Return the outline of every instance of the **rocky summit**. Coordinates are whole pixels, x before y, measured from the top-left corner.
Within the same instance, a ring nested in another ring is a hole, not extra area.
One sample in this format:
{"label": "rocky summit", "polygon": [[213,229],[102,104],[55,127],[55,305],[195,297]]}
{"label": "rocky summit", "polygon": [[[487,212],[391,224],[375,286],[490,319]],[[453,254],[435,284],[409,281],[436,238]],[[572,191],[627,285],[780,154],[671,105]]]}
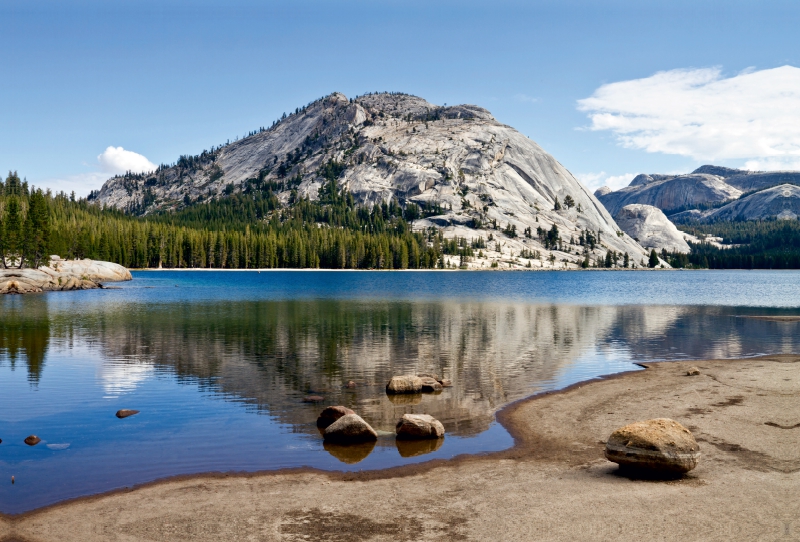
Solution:
{"label": "rocky summit", "polygon": [[614,217],[620,228],[646,248],[673,252],[690,253],[690,248],[685,237],[690,237],[691,241],[695,239],[679,231],[675,225],[668,219],[660,209],[649,205],[631,204],[622,208]]}
{"label": "rocky summit", "polygon": [[[413,203],[423,209],[420,217],[412,223],[415,230],[441,229],[446,238],[483,239],[487,244],[468,266],[535,267],[562,268],[605,257],[606,252],[627,253],[637,263],[647,252],[617,226],[609,212],[569,171],[528,137],[495,119],[487,110],[473,105],[437,106],[415,96],[392,93],[369,94],[351,99],[337,92],[296,110],[268,129],[260,129],[247,137],[192,157],[182,157],[174,166],[164,166],[149,174],[115,176],[91,197],[100,204],[142,214],[175,209],[261,186],[271,186],[284,206],[301,197],[316,199],[333,171],[339,186],[348,190],[358,202],[369,205],[396,200],[403,206]],[[560,241],[546,236],[556,226]]]}

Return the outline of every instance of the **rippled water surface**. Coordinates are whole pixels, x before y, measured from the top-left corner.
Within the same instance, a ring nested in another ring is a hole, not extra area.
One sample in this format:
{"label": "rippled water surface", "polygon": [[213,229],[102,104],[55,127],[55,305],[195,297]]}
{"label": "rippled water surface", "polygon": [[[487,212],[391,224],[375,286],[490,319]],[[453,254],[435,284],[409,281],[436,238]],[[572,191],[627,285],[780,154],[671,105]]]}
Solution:
{"label": "rippled water surface", "polygon": [[[213,471],[248,471],[305,466],[339,470],[370,469],[508,448],[513,440],[493,419],[497,410],[511,401],[593,377],[636,368],[634,362],[797,352],[800,323],[762,320],[750,316],[800,314],[800,272],[506,272],[139,272],[119,289],[0,297],[0,512],[17,513],[66,499],[141,483],[171,475]],[[314,423],[319,410],[332,403],[351,407],[382,433],[376,446],[334,447],[324,445]],[[429,413],[444,423],[447,435],[443,442],[399,445],[391,436],[397,419],[407,412]],[[440,394],[390,398],[383,389],[391,375],[430,371],[451,379],[454,385]],[[120,421],[113,415],[120,408],[138,409],[142,413]],[[30,433],[43,440],[33,448],[22,443]],[[311,394],[323,397],[321,404],[304,402]],[[353,390],[343,386],[351,380],[358,384]]]}

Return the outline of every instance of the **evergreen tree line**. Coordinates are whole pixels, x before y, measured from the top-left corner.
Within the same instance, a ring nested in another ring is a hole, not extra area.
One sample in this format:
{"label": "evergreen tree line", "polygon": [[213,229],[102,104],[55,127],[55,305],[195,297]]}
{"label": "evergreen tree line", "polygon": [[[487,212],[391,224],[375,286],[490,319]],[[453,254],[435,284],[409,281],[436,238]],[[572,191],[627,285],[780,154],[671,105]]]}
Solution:
{"label": "evergreen tree line", "polygon": [[[48,254],[57,254],[65,258],[87,258],[110,261],[132,268],[156,267],[175,268],[295,268],[385,269],[434,268],[441,260],[441,237],[414,233],[403,216],[404,210],[395,202],[379,204],[369,208],[355,204],[351,194],[338,189],[334,181],[326,185],[321,202],[298,199],[289,207],[274,209],[276,200],[272,196],[246,194],[185,208],[182,212],[136,218],[113,209],[103,209],[86,201],[30,189],[14,174],[10,174],[0,193],[0,216],[3,263],[34,267],[46,263]],[[8,232],[23,232],[10,237]],[[257,201],[269,202],[261,207]]]}
{"label": "evergreen tree line", "polygon": [[793,220],[771,220],[723,222],[708,224],[695,223],[679,226],[683,231],[699,237],[710,236],[721,237],[730,248],[719,248],[706,242],[690,243],[691,253],[686,254],[662,252],[662,257],[674,267],[684,268],[737,269],[800,269],[800,222]]}
{"label": "evergreen tree line", "polygon": [[0,268],[36,268],[49,262],[50,224],[50,214],[45,196],[41,190],[30,190],[27,182],[22,182],[16,172],[9,172],[5,184],[0,180]]}

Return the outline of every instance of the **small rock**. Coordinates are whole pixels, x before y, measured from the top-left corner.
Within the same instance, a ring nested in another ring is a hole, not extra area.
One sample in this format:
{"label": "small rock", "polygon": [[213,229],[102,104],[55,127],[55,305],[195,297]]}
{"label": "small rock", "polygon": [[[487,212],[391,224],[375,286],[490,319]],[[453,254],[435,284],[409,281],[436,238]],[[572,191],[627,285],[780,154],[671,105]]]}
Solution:
{"label": "small rock", "polygon": [[405,375],[403,376],[394,376],[389,382],[386,387],[387,394],[421,393],[422,389],[422,379],[413,375]]}
{"label": "small rock", "polygon": [[122,409],[117,411],[115,415],[116,415],[117,418],[121,419],[138,414],[141,411],[129,409]]}
{"label": "small rock", "polygon": [[430,415],[418,414],[405,414],[402,419],[397,422],[396,429],[397,438],[403,440],[430,439],[444,438],[444,428],[442,424]]}
{"label": "small rock", "polygon": [[342,417],[349,414],[354,414],[356,413],[352,410],[343,406],[329,406],[322,411],[319,416],[316,423],[317,427],[322,428],[326,428]]}
{"label": "small rock", "polygon": [[357,384],[353,381],[351,380],[346,384],[346,388],[351,389],[352,389],[356,388]]}
{"label": "small rock", "polygon": [[437,374],[431,373],[421,373],[417,375],[417,376],[421,378],[431,378],[437,381],[441,381]]}
{"label": "small rock", "polygon": [[305,397],[301,400],[305,403],[317,403],[325,401],[323,396],[315,395],[310,395]]}
{"label": "small rock", "polygon": [[659,418],[634,423],[615,430],[607,441],[605,454],[607,459],[624,467],[633,467],[653,471],[676,473],[685,473],[695,468],[700,455],[699,446],[690,431],[676,421],[666,418]]}
{"label": "small rock", "polygon": [[448,387],[452,387],[452,381],[448,379],[443,379],[438,382],[445,388]]}
{"label": "small rock", "polygon": [[369,424],[356,414],[348,414],[341,417],[325,429],[323,436],[325,440],[341,443],[351,443],[371,441],[377,440],[378,436],[375,430]]}
{"label": "small rock", "polygon": [[696,367],[691,367],[687,370],[686,375],[689,376],[695,376],[700,375],[700,370]]}
{"label": "small rock", "polygon": [[38,436],[34,435],[30,435],[24,439],[24,443],[30,446],[34,446],[41,442],[41,440]]}
{"label": "small rock", "polygon": [[441,391],[443,387],[436,379],[429,377],[421,377],[422,383],[422,387],[421,391],[430,393],[431,392]]}

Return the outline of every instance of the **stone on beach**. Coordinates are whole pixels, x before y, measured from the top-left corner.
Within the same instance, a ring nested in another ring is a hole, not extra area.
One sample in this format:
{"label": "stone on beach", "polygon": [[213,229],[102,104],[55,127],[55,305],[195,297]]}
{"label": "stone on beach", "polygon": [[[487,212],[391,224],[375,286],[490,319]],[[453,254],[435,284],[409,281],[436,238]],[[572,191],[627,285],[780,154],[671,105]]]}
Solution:
{"label": "stone on beach", "polygon": [[422,392],[423,381],[420,377],[413,375],[404,375],[402,376],[394,376],[389,382],[386,387],[386,393],[391,394],[418,393]]}
{"label": "stone on beach", "polygon": [[330,406],[323,409],[318,418],[316,424],[320,428],[326,428],[342,417],[349,414],[356,414],[353,410],[343,406]]}
{"label": "stone on beach", "polygon": [[444,428],[442,424],[430,415],[420,414],[405,414],[402,419],[397,422],[396,429],[397,438],[403,440],[430,439],[444,438]]}
{"label": "stone on beach", "polygon": [[139,413],[141,411],[129,409],[120,409],[115,414],[117,418],[121,419],[135,415]]}
{"label": "stone on beach", "polygon": [[687,370],[687,376],[695,376],[700,375],[700,372],[698,368],[696,367],[692,367]]}
{"label": "stone on beach", "polygon": [[38,436],[34,435],[30,435],[24,439],[24,443],[30,446],[34,446],[41,442],[41,440]]}
{"label": "stone on beach", "polygon": [[666,418],[658,418],[651,420],[636,422],[615,430],[607,441],[605,454],[607,459],[618,464],[622,467],[631,467],[653,471],[685,474],[695,468],[700,454],[699,446],[689,430],[676,421]]}
{"label": "stone on beach", "polygon": [[325,429],[323,436],[325,440],[341,443],[353,443],[377,440],[378,436],[376,431],[365,421],[361,417],[356,414],[346,414],[338,419]]}

